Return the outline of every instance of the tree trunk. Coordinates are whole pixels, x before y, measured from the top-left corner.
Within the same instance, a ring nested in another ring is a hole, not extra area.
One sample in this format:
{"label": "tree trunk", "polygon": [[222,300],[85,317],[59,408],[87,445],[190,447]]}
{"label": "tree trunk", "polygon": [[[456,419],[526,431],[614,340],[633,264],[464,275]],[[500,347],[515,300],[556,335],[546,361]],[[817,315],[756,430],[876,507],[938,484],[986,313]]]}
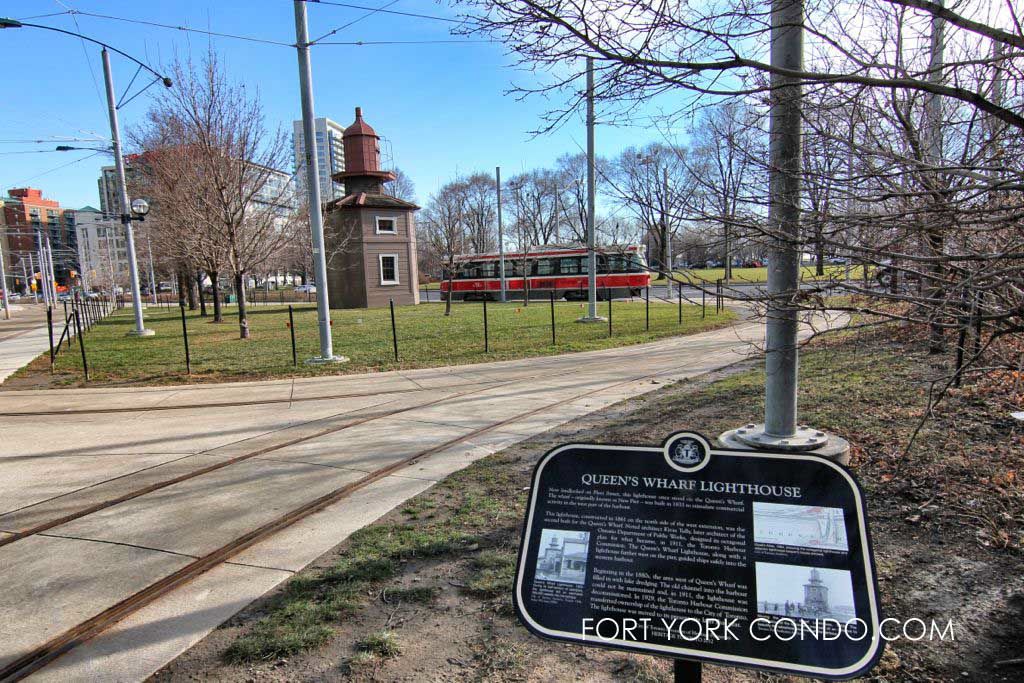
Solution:
{"label": "tree trunk", "polygon": [[235,276],[235,286],[237,299],[240,339],[249,339],[250,333],[247,319],[246,296],[243,279],[244,275],[238,272]]}
{"label": "tree trunk", "polygon": [[824,265],[824,256],[823,225],[822,227],[819,217],[819,222],[815,229],[816,265],[816,276],[824,276],[825,272]]}
{"label": "tree trunk", "polygon": [[187,277],[183,267],[179,267],[177,270],[177,283],[179,307],[184,306],[185,304],[186,291],[188,290]]}
{"label": "tree trunk", "polygon": [[301,285],[306,285],[307,283],[307,271],[305,267],[303,267],[303,268],[300,275]]}
{"label": "tree trunk", "polygon": [[201,271],[197,269],[196,274],[196,279],[199,303],[200,307],[201,317],[208,317],[205,298],[203,290],[203,275]]}
{"label": "tree trunk", "polygon": [[214,313],[213,323],[219,323],[223,322],[223,316],[218,278],[219,274],[216,270],[209,273],[212,283],[212,298]]}
{"label": "tree trunk", "polygon": [[196,301],[196,291],[194,277],[190,271],[186,271],[187,296],[188,308],[191,311],[195,311],[197,306]]}
{"label": "tree trunk", "polygon": [[[724,271],[723,273],[725,282],[728,284],[732,278],[732,269],[731,238],[730,223],[726,222],[724,226],[724,253],[723,263]],[[730,221],[733,218],[730,216]]]}

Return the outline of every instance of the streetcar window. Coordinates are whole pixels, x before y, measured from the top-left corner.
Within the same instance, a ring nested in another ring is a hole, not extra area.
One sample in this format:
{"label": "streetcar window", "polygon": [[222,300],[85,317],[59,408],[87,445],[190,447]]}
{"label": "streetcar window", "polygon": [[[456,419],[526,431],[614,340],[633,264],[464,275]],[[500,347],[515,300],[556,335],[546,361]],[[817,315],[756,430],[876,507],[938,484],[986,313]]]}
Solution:
{"label": "streetcar window", "polygon": [[467,262],[462,264],[458,277],[462,279],[473,279],[481,277],[481,262]]}
{"label": "streetcar window", "polygon": [[534,263],[536,263],[533,274],[539,276],[555,275],[555,263],[554,259],[546,258],[541,258]]}
{"label": "streetcar window", "polygon": [[498,277],[498,263],[493,261],[486,261],[479,264],[480,277],[489,278],[493,278]]}
{"label": "streetcar window", "polygon": [[580,257],[567,257],[560,259],[560,263],[559,270],[561,275],[576,275],[581,272]]}

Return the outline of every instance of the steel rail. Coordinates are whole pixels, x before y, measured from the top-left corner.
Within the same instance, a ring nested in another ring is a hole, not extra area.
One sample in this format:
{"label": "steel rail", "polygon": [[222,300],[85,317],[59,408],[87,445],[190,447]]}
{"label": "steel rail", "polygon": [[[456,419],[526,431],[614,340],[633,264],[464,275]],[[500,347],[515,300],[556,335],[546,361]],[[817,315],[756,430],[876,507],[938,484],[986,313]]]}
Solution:
{"label": "steel rail", "polygon": [[[550,409],[551,404],[523,412],[491,425],[476,429],[383,467],[354,482],[349,483],[300,506],[269,522],[239,537],[73,627],[15,660],[0,670],[0,683],[12,683],[23,679],[132,614],[260,541],[337,502],[364,487],[433,454],[497,428]],[[668,370],[634,377],[580,394],[570,399],[575,401],[631,383],[644,381],[675,372]]]}

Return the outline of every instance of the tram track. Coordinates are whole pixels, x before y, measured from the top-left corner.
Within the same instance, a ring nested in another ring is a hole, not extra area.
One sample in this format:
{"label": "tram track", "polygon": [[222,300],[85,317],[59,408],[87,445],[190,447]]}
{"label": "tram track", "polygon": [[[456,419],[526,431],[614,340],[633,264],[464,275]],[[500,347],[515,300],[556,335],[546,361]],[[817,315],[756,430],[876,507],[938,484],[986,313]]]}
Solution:
{"label": "tram track", "polygon": [[[7,683],[24,679],[69,651],[93,638],[120,621],[250,547],[301,520],[340,501],[372,483],[413,465],[425,458],[493,430],[551,409],[554,404],[545,404],[455,437],[384,466],[299,506],[227,543],[74,626],[14,660],[0,670],[0,683]],[[677,370],[666,370],[633,377],[575,395],[569,400],[576,401],[632,383],[647,381],[661,376],[673,374]],[[487,388],[440,398],[434,404],[483,391]],[[110,501],[104,508],[145,494],[134,491],[116,502]],[[333,433],[355,425],[347,425],[325,432]],[[17,538],[3,540],[7,543],[28,536],[28,531]],[[422,404],[392,414],[426,407]],[[81,517],[96,511],[91,509],[76,516]],[[262,451],[246,455],[250,458],[267,451]],[[49,529],[65,522],[44,525]],[[318,437],[311,436],[295,441],[299,442]],[[218,463],[218,469],[231,463]],[[161,482],[160,489],[172,483]],[[272,450],[287,446],[283,443]]]}
{"label": "tram track", "polygon": [[[16,418],[21,417],[41,417],[139,413],[154,411],[163,411],[226,408],[231,407],[253,407],[267,405],[299,403],[395,394],[414,393],[425,391],[436,391],[438,387],[406,387],[400,389],[295,397],[239,401],[227,401],[199,403],[143,406],[131,406],[111,408],[93,408],[61,410],[0,411],[0,417]],[[492,385],[501,383],[498,379],[485,381],[457,383],[443,386],[444,389],[487,384]]]}

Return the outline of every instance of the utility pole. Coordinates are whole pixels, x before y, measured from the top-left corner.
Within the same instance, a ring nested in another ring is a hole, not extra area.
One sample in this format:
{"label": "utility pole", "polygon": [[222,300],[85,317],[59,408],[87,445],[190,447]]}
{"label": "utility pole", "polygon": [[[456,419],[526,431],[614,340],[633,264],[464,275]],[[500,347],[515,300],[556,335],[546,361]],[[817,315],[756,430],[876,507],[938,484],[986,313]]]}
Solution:
{"label": "utility pole", "polygon": [[587,108],[586,115],[587,137],[587,203],[588,208],[586,225],[587,235],[588,283],[588,307],[586,316],[578,320],[578,322],[598,322],[606,319],[597,315],[596,270],[597,261],[595,250],[595,206],[596,202],[595,185],[596,168],[595,153],[594,76],[593,57],[587,57],[586,88]]}
{"label": "utility pole", "polygon": [[507,295],[505,269],[505,257],[503,235],[502,192],[501,172],[500,167],[496,167],[497,212],[499,253],[500,302],[505,303]]}
{"label": "utility pole", "polygon": [[57,299],[54,262],[52,255],[52,247],[48,232],[47,231],[45,242],[45,252],[49,276],[47,283],[47,287],[50,295],[50,303],[56,307]]}
{"label": "utility pole", "polygon": [[319,177],[318,161],[315,151],[314,106],[307,20],[305,0],[294,0],[294,12],[303,128],[308,208],[312,238],[313,261],[316,283],[320,355],[307,361],[313,363],[344,362],[348,358],[334,355],[328,295],[326,259]]}
{"label": "utility pole", "polygon": [[2,292],[3,300],[4,318],[8,320],[11,318],[9,300],[9,291],[7,286],[5,264],[5,253],[3,247],[3,235],[0,233],[0,292]]}
{"label": "utility pole", "polygon": [[115,166],[116,171],[121,212],[120,218],[124,228],[134,315],[134,329],[127,334],[134,336],[152,336],[155,332],[144,327],[141,295],[129,197],[127,189],[124,162],[122,153],[116,102],[108,49],[104,47],[101,52]]}
{"label": "utility pole", "polygon": [[[805,426],[797,427],[798,351],[798,308],[792,301],[799,288],[800,241],[800,202],[802,86],[799,78],[773,73],[771,77],[769,152],[769,221],[771,240],[767,287],[769,299],[767,309],[765,353],[765,422],[761,425],[749,424],[721,435],[718,440],[729,447],[791,451],[811,451],[842,461],[848,458],[849,446],[845,440]],[[803,71],[803,42],[804,0],[772,0],[771,31],[771,64],[790,72]]]}
{"label": "utility pole", "polygon": [[37,237],[38,247],[36,256],[38,260],[40,277],[39,284],[43,297],[43,303],[47,305],[52,305],[49,296],[49,288],[46,283],[48,278],[47,270],[46,266],[45,249],[43,238],[41,230],[37,229]]}
{"label": "utility pole", "polygon": [[668,279],[667,281],[668,295],[671,296],[673,266],[672,245],[671,233],[669,223],[670,198],[669,191],[668,169],[667,164],[663,169],[663,187],[665,206],[665,210],[662,218],[664,226],[664,231],[666,243],[666,251],[667,267],[666,274]]}

